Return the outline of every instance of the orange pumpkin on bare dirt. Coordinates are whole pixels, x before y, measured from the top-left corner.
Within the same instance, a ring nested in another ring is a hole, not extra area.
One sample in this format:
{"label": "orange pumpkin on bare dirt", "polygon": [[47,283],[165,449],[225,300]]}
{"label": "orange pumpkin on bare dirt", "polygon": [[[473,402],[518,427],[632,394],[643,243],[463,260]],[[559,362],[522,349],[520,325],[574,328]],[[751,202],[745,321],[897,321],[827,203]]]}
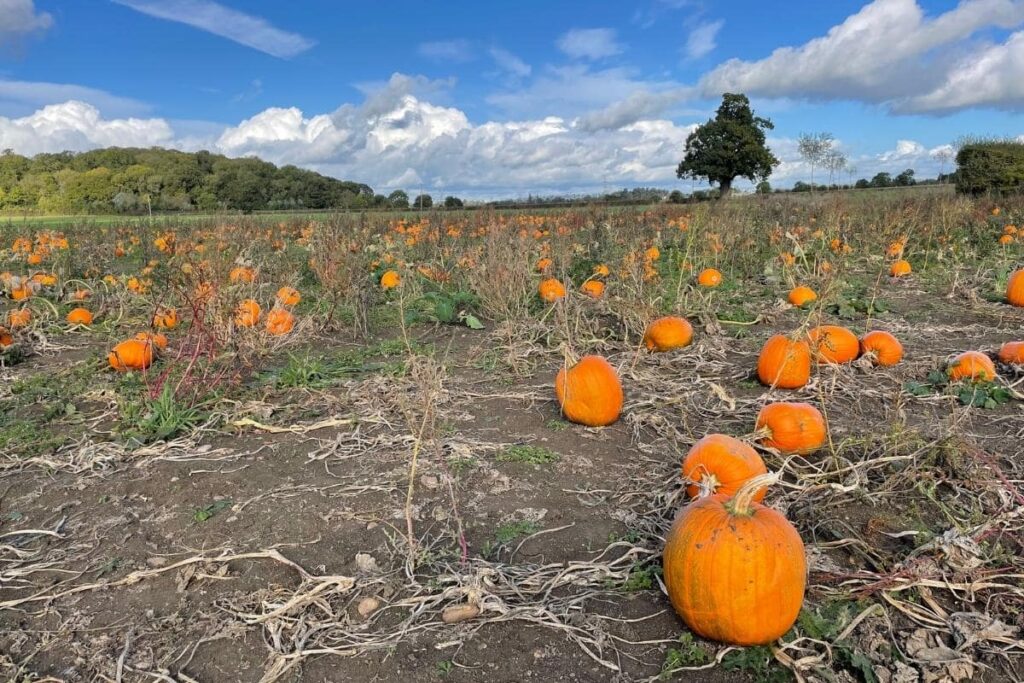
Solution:
{"label": "orange pumpkin on bare dirt", "polygon": [[93,320],[93,314],[87,309],[80,307],[71,310],[66,317],[67,322],[72,325],[82,325],[87,326],[92,324]]}
{"label": "orange pumpkin on bare dirt", "polygon": [[294,306],[299,304],[301,300],[301,295],[295,288],[284,286],[277,291],[277,299],[280,304],[284,306]]}
{"label": "orange pumpkin on bare dirt", "polygon": [[693,335],[693,329],[691,324],[684,318],[676,316],[666,316],[651,322],[645,332],[643,340],[647,349],[654,352],[665,352],[690,345]]}
{"label": "orange pumpkin on bare dirt", "polygon": [[862,356],[871,360],[874,364],[887,367],[896,365],[901,361],[904,353],[902,345],[896,337],[890,333],[882,330],[873,330],[862,337],[860,341],[860,348]]}
{"label": "orange pumpkin on bare dirt", "polygon": [[998,353],[999,360],[1004,363],[1014,365],[1020,365],[1024,364],[1024,341],[1011,341],[1003,344]]}
{"label": "orange pumpkin on bare dirt", "polygon": [[758,359],[757,373],[761,382],[766,385],[786,389],[796,389],[805,386],[809,380],[811,364],[810,359],[811,355],[808,344],[802,340],[793,340],[783,335],[774,335],[764,345]]}
{"label": "orange pumpkin on bare dirt", "polygon": [[764,475],[748,480],[734,496],[715,495],[700,499],[683,508],[668,533],[663,556],[663,577],[672,605],[690,629],[704,638],[742,646],[763,645],[776,640],[792,627],[802,606],[806,581],[806,563],[804,545],[798,532],[782,514],[755,501],[754,496],[776,475]]}
{"label": "orange pumpkin on bare dirt", "polygon": [[547,303],[552,303],[564,298],[566,294],[566,290],[560,281],[554,278],[548,278],[541,282],[538,290],[540,298]]}
{"label": "orange pumpkin on bare dirt", "polygon": [[111,368],[119,372],[125,372],[129,370],[144,370],[152,365],[154,357],[153,344],[145,340],[132,339],[118,343],[108,355],[108,362]]}
{"label": "orange pumpkin on bare dirt", "polygon": [[851,362],[858,357],[860,350],[860,342],[854,333],[845,327],[833,325],[823,325],[811,329],[808,333],[810,346],[819,364],[825,363],[842,364]]}
{"label": "orange pumpkin on bare dirt", "polygon": [[718,287],[722,283],[723,277],[721,272],[713,268],[707,268],[698,275],[697,282],[701,287],[710,288]]}
{"label": "orange pumpkin on bare dirt", "polygon": [[262,311],[259,303],[252,299],[245,299],[237,305],[235,311],[234,322],[237,327],[252,327],[258,324],[261,317]]}
{"label": "orange pumpkin on bare dirt", "polygon": [[901,259],[893,263],[890,268],[890,276],[897,278],[908,276],[912,273],[912,268],[909,262]]}
{"label": "orange pumpkin on bare dirt", "polygon": [[811,287],[803,286],[798,286],[789,291],[787,298],[790,304],[797,307],[802,307],[818,299],[817,295]]}
{"label": "orange pumpkin on bare dirt", "polygon": [[[717,494],[734,495],[744,483],[753,477],[765,474],[767,470],[761,456],[750,445],[731,436],[720,434],[709,434],[697,441],[689,450],[682,463],[682,477],[687,483],[686,492],[689,497],[696,498]],[[764,488],[755,493],[753,500],[760,503],[766,493]]]}
{"label": "orange pumpkin on bare dirt", "polygon": [[1012,305],[1018,307],[1024,307],[1024,269],[1015,272],[1010,276],[1007,287],[1006,296],[1007,302]]}
{"label": "orange pumpkin on bare dirt", "polygon": [[623,392],[621,383],[616,371],[605,358],[595,355],[587,355],[570,368],[563,367],[558,373],[555,380],[555,392],[563,415],[572,422],[593,427],[610,425],[618,419],[623,405]]}
{"label": "orange pumpkin on bare dirt", "polygon": [[602,297],[605,290],[605,284],[601,281],[592,279],[585,281],[581,287],[581,291],[592,298],[599,299]]}
{"label": "orange pumpkin on bare dirt", "polygon": [[274,308],[267,314],[265,324],[267,332],[274,336],[278,336],[286,334],[292,331],[295,323],[295,318],[288,310],[281,308]]}
{"label": "orange pumpkin on bare dirt", "polygon": [[987,382],[995,379],[996,373],[992,360],[986,355],[977,351],[968,351],[960,354],[951,361],[947,369],[947,375],[953,381],[968,380],[976,382]]}
{"label": "orange pumpkin on bare dirt", "polygon": [[826,424],[820,411],[810,404],[798,402],[778,402],[764,405],[757,415],[755,428],[761,442],[764,446],[775,449],[784,454],[807,454],[819,449],[825,444],[827,433]]}

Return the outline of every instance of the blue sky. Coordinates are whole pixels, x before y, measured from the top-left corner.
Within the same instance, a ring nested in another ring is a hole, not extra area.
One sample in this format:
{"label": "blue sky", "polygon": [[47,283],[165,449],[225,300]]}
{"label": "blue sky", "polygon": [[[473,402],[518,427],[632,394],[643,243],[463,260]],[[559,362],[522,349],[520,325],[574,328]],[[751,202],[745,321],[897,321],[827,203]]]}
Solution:
{"label": "blue sky", "polygon": [[650,0],[642,2],[378,3],[176,0],[0,0],[0,146],[28,154],[120,144],[209,149],[234,156],[251,154],[369,183],[380,191],[400,187],[483,197],[649,185],[689,188],[673,176],[689,131],[710,116],[724,90],[749,93],[756,110],[776,122],[769,141],[782,162],[773,182],[787,186],[810,172],[794,152],[800,132],[830,131],[860,176],[912,167],[923,177],[937,172],[942,149],[962,134],[1024,135],[1024,3],[1019,0],[785,2]]}

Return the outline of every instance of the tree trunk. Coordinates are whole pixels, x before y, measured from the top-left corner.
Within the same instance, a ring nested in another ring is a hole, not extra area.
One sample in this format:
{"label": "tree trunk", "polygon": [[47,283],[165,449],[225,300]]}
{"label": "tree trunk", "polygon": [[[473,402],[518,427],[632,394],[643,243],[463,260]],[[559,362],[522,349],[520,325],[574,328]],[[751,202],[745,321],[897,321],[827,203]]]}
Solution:
{"label": "tree trunk", "polygon": [[733,178],[728,178],[726,179],[719,179],[719,192],[720,190],[719,198],[723,199],[728,197],[731,194]]}

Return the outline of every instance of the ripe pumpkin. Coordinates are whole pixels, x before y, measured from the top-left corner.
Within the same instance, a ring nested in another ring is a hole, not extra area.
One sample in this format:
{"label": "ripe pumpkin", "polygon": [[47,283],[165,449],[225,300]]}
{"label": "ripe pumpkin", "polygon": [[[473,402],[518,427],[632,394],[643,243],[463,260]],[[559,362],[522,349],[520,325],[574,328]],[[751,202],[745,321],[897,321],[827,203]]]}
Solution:
{"label": "ripe pumpkin", "polygon": [[252,327],[258,324],[262,313],[260,305],[254,300],[250,299],[245,299],[238,304],[235,310],[234,322],[237,327]]}
{"label": "ripe pumpkin", "polygon": [[809,287],[805,286],[798,286],[789,291],[788,298],[789,303],[797,307],[802,307],[818,299],[815,291]]}
{"label": "ripe pumpkin", "polygon": [[0,349],[4,349],[13,345],[13,338],[6,328],[0,327]]}
{"label": "ripe pumpkin", "polygon": [[721,283],[723,278],[721,273],[717,270],[713,268],[707,268],[699,273],[697,281],[700,286],[707,288],[713,288],[718,287]]}
{"label": "ripe pumpkin", "polygon": [[91,325],[93,321],[93,314],[87,309],[79,307],[71,310],[66,317],[67,323],[74,325]]}
{"label": "ripe pumpkin", "polygon": [[398,272],[394,270],[387,270],[382,276],[380,282],[381,287],[386,290],[392,289],[398,286],[401,282],[401,278]]}
{"label": "ripe pumpkin", "polygon": [[137,339],[130,339],[116,345],[107,357],[110,367],[119,372],[125,372],[129,370],[143,370],[152,365],[154,356],[153,344],[148,341]]}
{"label": "ripe pumpkin", "polygon": [[547,257],[541,257],[537,262],[535,268],[537,272],[542,273],[547,271],[553,264],[552,259]]}
{"label": "ripe pumpkin", "polygon": [[813,350],[818,363],[830,363],[843,364],[853,361],[858,357],[860,350],[860,342],[854,333],[845,327],[832,325],[823,325],[811,329],[808,333],[811,349]]}
{"label": "ripe pumpkin", "polygon": [[753,500],[755,493],[776,476],[765,475],[749,480],[734,496],[716,495],[698,500],[684,508],[669,531],[663,557],[664,580],[672,605],[690,629],[704,638],[742,646],[768,644],[785,634],[794,623],[802,605],[806,581],[806,564],[804,546],[799,534],[782,514]]}
{"label": "ripe pumpkin", "polygon": [[901,259],[893,263],[890,268],[890,275],[893,277],[902,277],[912,274],[912,269],[911,265],[908,261]]}
{"label": "ripe pumpkin", "polygon": [[1012,305],[1018,307],[1024,307],[1024,269],[1015,272],[1010,276],[1007,287],[1006,296],[1007,302]]}
{"label": "ripe pumpkin", "polygon": [[786,389],[796,389],[806,385],[810,376],[810,348],[804,340],[792,340],[782,335],[774,335],[765,343],[759,356],[757,369],[758,377],[763,384]]}
{"label": "ripe pumpkin", "polygon": [[950,363],[947,370],[947,374],[952,381],[956,381],[965,379],[977,382],[993,381],[996,375],[994,364],[991,359],[983,353],[976,351],[966,351],[955,357]]}
{"label": "ripe pumpkin", "polygon": [[152,322],[153,327],[160,329],[173,329],[177,326],[178,322],[176,309],[168,308],[157,312],[154,316]]}
{"label": "ripe pumpkin", "polygon": [[233,283],[253,283],[256,277],[256,273],[253,268],[246,266],[237,266],[229,272],[229,280]]}
{"label": "ripe pumpkin", "polygon": [[8,312],[8,325],[12,330],[25,327],[32,321],[32,311],[26,308],[13,310]]}
{"label": "ripe pumpkin", "polygon": [[301,295],[295,288],[284,286],[277,291],[277,299],[280,304],[284,306],[296,306],[301,300]]}
{"label": "ripe pumpkin", "polygon": [[687,346],[692,341],[693,329],[691,325],[685,318],[674,316],[666,316],[651,322],[645,332],[643,340],[647,349],[656,352],[664,352]]}
{"label": "ripe pumpkin", "polygon": [[135,339],[149,343],[156,349],[160,351],[166,350],[168,343],[168,339],[163,333],[141,332],[134,336]]}
{"label": "ripe pumpkin", "polygon": [[998,353],[998,357],[1003,363],[1017,365],[1024,364],[1024,341],[1011,341],[1003,344]]}
{"label": "ripe pumpkin", "polygon": [[552,303],[565,297],[566,291],[563,285],[558,279],[553,278],[549,278],[542,281],[539,286],[539,295],[542,300],[548,303]]}
{"label": "ripe pumpkin", "polygon": [[[750,445],[731,436],[720,434],[709,434],[697,441],[689,450],[682,463],[682,477],[689,483],[686,488],[686,492],[689,497],[694,498],[717,494],[734,495],[745,482],[754,477],[765,474],[767,470],[761,456]],[[760,502],[766,493],[763,488],[755,493],[753,500]]]}
{"label": "ripe pumpkin", "polygon": [[273,308],[267,315],[265,325],[268,333],[275,336],[283,335],[289,333],[293,329],[295,322],[294,316],[287,310],[283,308]]}
{"label": "ripe pumpkin", "polygon": [[563,367],[558,373],[555,380],[555,392],[563,414],[570,421],[593,427],[610,425],[618,419],[623,405],[623,390],[617,372],[603,357],[595,355],[587,355],[572,367],[567,369]]}
{"label": "ripe pumpkin", "polygon": [[581,291],[592,298],[596,299],[600,299],[603,295],[605,289],[605,285],[602,281],[593,279],[585,281],[581,287]]}
{"label": "ripe pumpkin", "polygon": [[898,364],[903,356],[903,346],[896,337],[890,333],[882,330],[873,330],[862,337],[860,341],[860,349],[862,355],[869,358],[876,364],[882,366],[892,366]]}
{"label": "ripe pumpkin", "polygon": [[810,404],[798,402],[779,402],[765,405],[761,408],[756,419],[756,429],[760,436],[761,443],[767,447],[776,449],[784,454],[808,454],[822,447],[826,439],[827,431],[824,419],[819,410]]}

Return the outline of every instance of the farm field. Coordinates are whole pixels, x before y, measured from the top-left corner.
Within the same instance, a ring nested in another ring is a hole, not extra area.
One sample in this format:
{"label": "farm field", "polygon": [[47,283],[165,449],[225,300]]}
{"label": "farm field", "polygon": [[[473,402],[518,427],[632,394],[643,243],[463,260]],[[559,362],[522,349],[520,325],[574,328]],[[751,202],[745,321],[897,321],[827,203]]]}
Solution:
{"label": "farm field", "polygon": [[[1024,223],[1024,200],[971,199],[942,192],[770,196],[685,206],[494,213],[330,214],[315,217],[0,224],[3,291],[0,343],[0,679],[20,681],[251,681],[400,680],[475,681],[1009,681],[1024,678],[1020,631],[1024,623],[1024,461],[1024,370],[998,355],[1004,343],[1024,339],[1024,308],[1007,303],[1008,282],[1024,261],[1016,226]],[[803,540],[808,581],[797,623],[772,644],[741,648],[701,638],[677,615],[667,595],[661,556],[674,519],[690,503],[680,463],[694,444],[713,433],[751,443],[777,480],[762,503],[786,516]],[[871,354],[842,364],[811,362],[810,380],[794,390],[768,386],[757,373],[762,346],[775,334],[802,341],[821,324],[890,332],[903,346],[900,362],[882,367]],[[588,354],[604,356],[622,382],[622,411],[609,426],[589,427],[565,419],[555,392],[555,375]],[[799,455],[773,448],[755,424],[762,406],[785,401],[811,403],[828,424],[823,443]],[[643,337],[652,320],[684,316],[694,330],[690,344],[661,354],[649,351]],[[957,380],[966,350],[987,355],[995,375]],[[787,300],[795,286],[809,286],[817,296],[798,308]],[[707,268],[718,269],[722,283],[705,287]]]}

